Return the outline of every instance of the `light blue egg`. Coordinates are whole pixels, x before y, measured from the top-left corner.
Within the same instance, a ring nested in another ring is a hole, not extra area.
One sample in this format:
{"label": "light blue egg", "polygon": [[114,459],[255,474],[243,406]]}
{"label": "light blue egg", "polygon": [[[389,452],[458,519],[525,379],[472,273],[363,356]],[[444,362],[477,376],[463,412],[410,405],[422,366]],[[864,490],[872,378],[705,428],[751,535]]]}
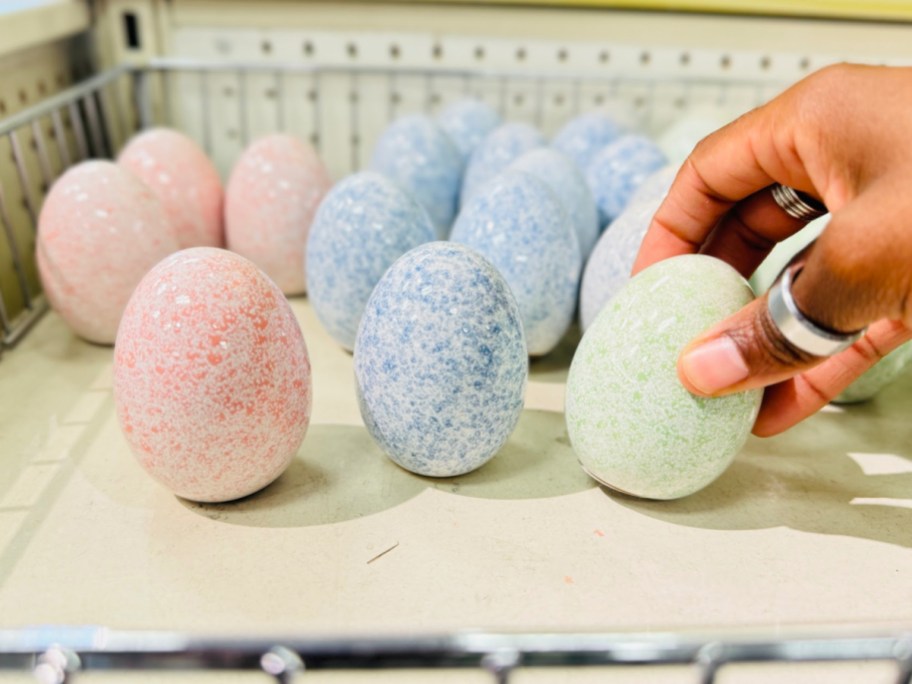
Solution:
{"label": "light blue egg", "polygon": [[488,104],[476,99],[462,99],[451,104],[441,111],[437,118],[437,122],[450,137],[466,160],[478,145],[487,135],[501,124],[501,118],[497,111]]}
{"label": "light blue egg", "polygon": [[399,465],[422,476],[454,476],[470,472],[490,460],[512,434],[522,410],[528,373],[528,360],[519,309],[508,285],[493,266],[480,255],[463,245],[434,241],[411,250],[392,265],[374,289],[361,322],[354,353],[356,387],[361,413],[368,431],[384,451]]}
{"label": "light blue egg", "polygon": [[667,195],[678,171],[679,167],[669,164],[654,172],[645,179],[636,190],[628,203],[628,207],[632,207],[642,203],[648,203],[654,205],[656,209],[661,202]]}
{"label": "light blue egg", "polygon": [[539,148],[525,154],[514,162],[509,168],[528,173],[545,182],[563,202],[575,228],[584,263],[589,256],[598,238],[599,233],[598,214],[594,199],[583,174],[566,155],[551,148]]}
{"label": "light blue egg", "polygon": [[625,135],[603,148],[593,159],[586,172],[587,181],[592,191],[599,209],[601,225],[606,226],[620,214],[629,202],[640,185],[653,173],[668,163],[662,151],[649,139],[641,135]]}
{"label": "light blue egg", "polygon": [[345,178],[329,191],[319,206],[310,229],[306,252],[308,297],[319,320],[335,340],[346,349],[353,349],[361,316],[372,290],[389,266],[410,249],[435,239],[435,228],[425,209],[408,193],[389,179],[375,172],[361,172]]}
{"label": "light blue egg", "polygon": [[471,154],[467,163],[461,189],[460,205],[465,206],[473,195],[489,181],[503,171],[514,161],[527,152],[544,145],[545,141],[540,132],[528,124],[515,122],[501,125],[486,136]]}
{"label": "light blue egg", "polygon": [[388,127],[377,142],[369,168],[387,176],[399,184],[413,195],[428,212],[435,225],[437,236],[442,239],[447,236],[456,211],[464,163],[460,151],[445,132],[431,118],[421,115],[410,115],[398,119]]}
{"label": "light blue egg", "polygon": [[454,225],[451,240],[468,245],[486,257],[502,274],[516,297],[522,317],[529,354],[535,356],[546,354],[554,348],[566,331],[573,317],[581,267],[579,244],[571,221],[561,202],[545,183],[526,173],[510,170],[500,175],[479,191],[460,213]]}
{"label": "light blue egg", "polygon": [[579,169],[585,172],[591,162],[599,151],[622,135],[623,131],[620,125],[613,119],[601,113],[592,112],[575,117],[566,123],[557,133],[552,140],[551,146],[571,158],[577,165]]}
{"label": "light blue egg", "polygon": [[661,200],[655,198],[650,202],[644,201],[628,208],[602,233],[585,267],[580,288],[580,323],[584,332],[590,327],[606,303],[612,299],[630,280],[632,269],[641,244],[653,216]]}

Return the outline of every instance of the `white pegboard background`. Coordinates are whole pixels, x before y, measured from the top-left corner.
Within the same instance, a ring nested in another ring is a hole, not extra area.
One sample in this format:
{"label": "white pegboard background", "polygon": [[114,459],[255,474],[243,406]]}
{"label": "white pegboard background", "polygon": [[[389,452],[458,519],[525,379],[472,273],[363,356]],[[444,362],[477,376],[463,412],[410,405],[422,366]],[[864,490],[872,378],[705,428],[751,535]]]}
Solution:
{"label": "white pegboard background", "polygon": [[[694,112],[712,112],[714,121],[728,120],[769,99],[787,85],[819,67],[837,60],[833,55],[771,54],[762,52],[640,46],[579,41],[525,40],[387,32],[341,32],[188,27],[172,32],[170,56],[185,59],[273,66],[277,71],[290,64],[351,71],[347,73],[214,73],[204,77],[197,73],[173,76],[163,100],[164,117],[206,143],[220,170],[225,174],[247,140],[283,127],[316,143],[335,178],[367,164],[373,142],[392,117],[421,110],[432,113],[453,100],[468,96],[483,99],[498,109],[506,120],[528,121],[549,135],[575,114],[599,108],[613,109],[650,135],[657,136],[671,124]],[[357,72],[363,68],[384,70],[376,73]]]}

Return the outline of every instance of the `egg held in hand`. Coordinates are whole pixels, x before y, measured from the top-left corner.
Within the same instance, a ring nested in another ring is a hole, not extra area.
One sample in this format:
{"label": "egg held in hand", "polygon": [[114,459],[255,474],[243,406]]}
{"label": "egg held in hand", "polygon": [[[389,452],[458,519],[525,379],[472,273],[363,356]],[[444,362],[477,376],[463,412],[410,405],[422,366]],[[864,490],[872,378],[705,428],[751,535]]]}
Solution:
{"label": "egg held in hand", "polygon": [[512,433],[521,414],[528,371],[528,360],[519,310],[508,285],[493,266],[473,250],[455,243],[433,242],[413,249],[393,264],[374,289],[361,322],[354,353],[356,385],[362,417],[372,437],[395,463],[413,472],[430,476],[455,476],[477,469],[493,458]]}
{"label": "egg held in hand", "polygon": [[247,259],[219,248],[193,248],[171,255],[148,273],[133,293],[118,331],[114,359],[114,395],[117,414],[124,435],[135,457],[146,471],[176,495],[199,502],[218,502],[236,499],[255,492],[275,480],[291,462],[307,431],[311,409],[311,370],[304,338],[286,299],[277,286]]}
{"label": "egg held in hand", "polygon": [[150,189],[126,170],[109,161],[86,161],[70,168],[57,180],[46,197],[39,217],[36,250],[37,263],[44,291],[52,307],[78,335],[91,342],[109,344],[114,342],[120,318],[134,289],[150,268],[179,248],[174,226],[167,218],[163,207]]}
{"label": "egg held in hand", "polygon": [[306,288],[306,276],[304,271],[306,243],[315,211],[331,184],[324,165],[310,145],[290,135],[276,134],[257,139],[244,151],[232,170],[225,195],[225,224],[227,245],[229,249],[251,260],[271,278],[286,295],[303,294]]}
{"label": "egg held in hand", "polygon": [[221,247],[225,244],[223,221],[223,188],[218,172],[201,148],[191,139],[182,133],[168,128],[156,128],[141,132],[132,138],[118,156],[117,163],[144,182],[158,198],[175,229],[180,247],[206,246]]}
{"label": "egg held in hand", "polygon": [[700,255],[684,255],[659,262],[639,273],[607,304],[585,334],[573,358],[567,382],[565,414],[570,440],[584,470],[601,483],[628,494],[651,499],[674,499],[692,494],[711,483],[725,470],[747,440],[759,409],[763,390],[752,390],[718,398],[698,398],[682,386],[675,367],[681,350],[698,335],[751,302],[753,294],[746,282],[734,269],[720,260]]}

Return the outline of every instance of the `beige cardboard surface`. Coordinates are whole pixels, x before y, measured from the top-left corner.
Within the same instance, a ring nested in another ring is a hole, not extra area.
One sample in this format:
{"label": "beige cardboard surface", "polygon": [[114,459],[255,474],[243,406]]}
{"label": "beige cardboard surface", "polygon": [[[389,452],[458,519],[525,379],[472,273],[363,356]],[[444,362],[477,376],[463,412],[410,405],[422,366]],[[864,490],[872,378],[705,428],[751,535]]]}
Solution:
{"label": "beige cardboard surface", "polygon": [[[525,412],[513,437],[494,460],[472,475],[437,481],[412,475],[395,466],[375,447],[359,418],[350,359],[321,329],[305,299],[291,301],[304,331],[314,370],[314,409],[310,430],[292,466],[276,483],[239,503],[196,505],[175,498],[139,469],[128,450],[114,417],[110,367],[112,350],[78,341],[55,314],[48,314],[0,366],[0,628],[51,623],[244,634],[418,633],[476,628],[494,630],[630,630],[754,628],[771,633],[792,625],[869,625],[912,621],[912,380],[908,374],[869,404],[825,411],[777,439],[752,439],[730,469],[705,491],[677,502],[643,502],[599,488],[580,471],[568,442],[562,415],[564,380],[574,344],[573,334],[552,356],[533,362]],[[820,681],[854,681],[864,665],[838,666]],[[653,676],[637,669],[637,681],[678,681],[663,669]],[[564,675],[528,672],[522,681],[564,681]]]}

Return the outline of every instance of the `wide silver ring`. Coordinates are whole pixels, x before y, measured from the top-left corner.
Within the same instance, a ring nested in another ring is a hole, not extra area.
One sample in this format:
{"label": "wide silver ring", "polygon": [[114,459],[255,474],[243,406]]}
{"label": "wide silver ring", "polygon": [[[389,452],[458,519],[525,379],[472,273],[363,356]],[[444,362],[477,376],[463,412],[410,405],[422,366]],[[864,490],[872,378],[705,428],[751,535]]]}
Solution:
{"label": "wide silver ring", "polygon": [[781,184],[774,184],[771,188],[772,197],[778,206],[790,216],[798,220],[809,222],[827,213],[826,207],[816,199],[802,192]]}
{"label": "wide silver ring", "polygon": [[865,329],[850,333],[840,333],[820,327],[804,315],[798,308],[792,296],[791,288],[793,280],[802,268],[789,266],[770,290],[768,296],[768,309],[772,320],[784,338],[796,348],[806,353],[820,357],[832,356],[846,349],[863,336]]}

